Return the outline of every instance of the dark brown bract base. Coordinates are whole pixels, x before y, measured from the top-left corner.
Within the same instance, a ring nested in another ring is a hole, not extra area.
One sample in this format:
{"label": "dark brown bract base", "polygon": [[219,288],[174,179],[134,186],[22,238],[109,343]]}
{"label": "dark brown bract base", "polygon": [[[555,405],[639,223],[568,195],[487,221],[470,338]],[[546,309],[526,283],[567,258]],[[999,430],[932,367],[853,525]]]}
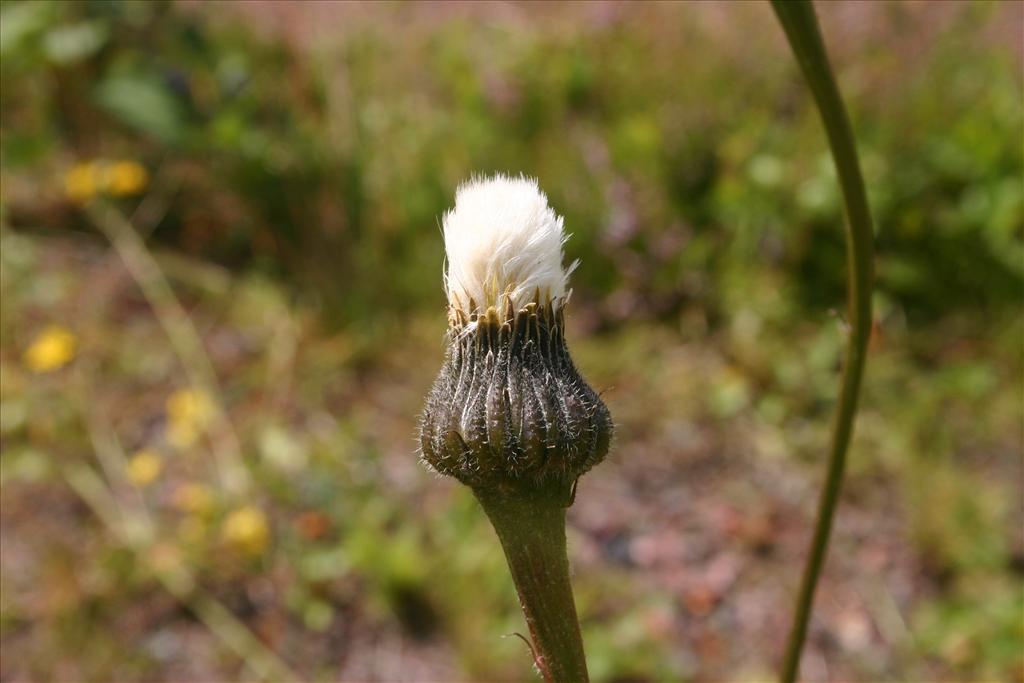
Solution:
{"label": "dark brown bract base", "polygon": [[429,466],[476,489],[494,489],[563,496],[567,505],[576,479],[606,457],[613,430],[609,410],[576,370],[565,343],[563,309],[531,304],[521,310],[500,315],[493,308],[461,325],[458,318],[449,333],[450,344],[447,357],[428,397],[421,427],[422,458]]}

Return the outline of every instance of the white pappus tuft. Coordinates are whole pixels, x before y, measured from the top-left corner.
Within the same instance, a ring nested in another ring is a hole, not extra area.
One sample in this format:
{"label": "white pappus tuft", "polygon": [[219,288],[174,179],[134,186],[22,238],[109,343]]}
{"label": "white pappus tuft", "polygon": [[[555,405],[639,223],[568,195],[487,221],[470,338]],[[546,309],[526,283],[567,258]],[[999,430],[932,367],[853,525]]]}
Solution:
{"label": "white pappus tuft", "polygon": [[443,216],[443,229],[447,261],[444,283],[450,307],[467,315],[484,312],[493,305],[500,313],[509,303],[517,311],[530,303],[560,305],[566,298],[568,276],[576,264],[562,268],[563,246],[568,237],[563,231],[563,219],[553,211],[535,179],[497,174],[491,177],[473,178],[458,188],[454,207]]}

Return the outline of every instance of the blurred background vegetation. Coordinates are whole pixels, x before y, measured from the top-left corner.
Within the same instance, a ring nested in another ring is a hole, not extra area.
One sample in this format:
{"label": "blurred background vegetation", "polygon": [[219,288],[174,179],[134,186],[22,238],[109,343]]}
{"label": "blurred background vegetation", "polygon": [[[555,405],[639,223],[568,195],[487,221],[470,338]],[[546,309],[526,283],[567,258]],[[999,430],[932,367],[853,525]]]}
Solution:
{"label": "blurred background vegetation", "polygon": [[[500,170],[537,176],[572,234],[566,256],[582,260],[574,276],[569,336],[578,364],[607,400],[619,427],[612,458],[584,479],[570,517],[570,551],[592,676],[603,681],[764,679],[777,663],[813,515],[843,342],[844,258],[840,197],[818,119],[767,4],[396,4],[119,2],[0,2],[0,294],[0,569],[0,680],[519,680],[532,676],[524,644],[505,635],[524,628],[497,541],[467,490],[431,477],[416,463],[416,414],[443,355],[440,218],[461,179]],[[803,668],[806,680],[1024,680],[1024,541],[1021,530],[1024,231],[1023,5],[1016,3],[841,3],[820,6],[823,27],[857,130],[877,231],[876,327],[848,481]]]}

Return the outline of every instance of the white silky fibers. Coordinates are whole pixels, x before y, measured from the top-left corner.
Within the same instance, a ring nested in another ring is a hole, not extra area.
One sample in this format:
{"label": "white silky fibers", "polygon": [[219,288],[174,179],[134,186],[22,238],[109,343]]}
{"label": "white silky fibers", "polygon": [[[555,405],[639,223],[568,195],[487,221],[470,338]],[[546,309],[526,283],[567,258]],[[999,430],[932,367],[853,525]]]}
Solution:
{"label": "white silky fibers", "polygon": [[491,177],[474,178],[461,185],[456,192],[455,206],[443,216],[443,227],[447,261],[444,283],[450,307],[468,315],[485,312],[492,305],[502,313],[509,302],[516,312],[530,303],[562,305],[566,296],[568,276],[576,264],[562,268],[563,246],[567,238],[563,230],[563,219],[553,211],[535,179],[498,174]]}

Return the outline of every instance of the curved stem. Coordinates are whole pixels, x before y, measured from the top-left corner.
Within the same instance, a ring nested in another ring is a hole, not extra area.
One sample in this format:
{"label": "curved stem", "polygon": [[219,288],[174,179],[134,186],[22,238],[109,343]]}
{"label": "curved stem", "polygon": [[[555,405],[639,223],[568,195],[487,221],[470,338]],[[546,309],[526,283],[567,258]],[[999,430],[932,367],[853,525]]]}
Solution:
{"label": "curved stem", "polygon": [[871,328],[871,305],[873,234],[871,219],[850,123],[830,67],[814,10],[809,0],[772,0],[773,8],[785,32],[790,45],[811,90],[826,131],[842,190],[847,218],[846,243],[848,266],[848,312],[850,331],[825,481],[821,493],[817,520],[806,563],[780,677],[784,683],[792,683],[796,679],[816,588],[826,554],[832,524],[844,474],[846,456],[853,428]]}
{"label": "curved stem", "polygon": [[496,530],[507,559],[533,643],[535,661],[545,681],[552,683],[586,683],[588,676],[582,641],[569,576],[565,531],[565,506],[558,501],[490,491],[475,490],[476,495]]}

